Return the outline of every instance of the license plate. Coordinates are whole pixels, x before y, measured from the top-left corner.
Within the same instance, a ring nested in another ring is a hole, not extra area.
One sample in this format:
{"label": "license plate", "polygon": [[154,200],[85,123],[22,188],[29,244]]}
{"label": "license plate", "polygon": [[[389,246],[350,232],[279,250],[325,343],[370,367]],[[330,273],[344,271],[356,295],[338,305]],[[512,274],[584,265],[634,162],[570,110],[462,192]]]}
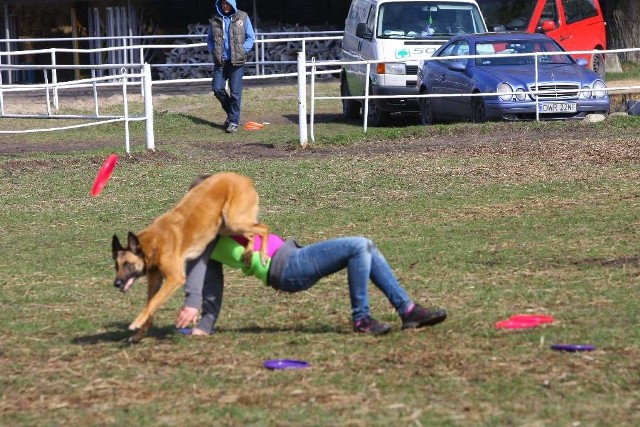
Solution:
{"label": "license plate", "polygon": [[577,111],[577,103],[557,102],[551,103],[539,103],[539,112],[544,114],[545,113],[573,113]]}

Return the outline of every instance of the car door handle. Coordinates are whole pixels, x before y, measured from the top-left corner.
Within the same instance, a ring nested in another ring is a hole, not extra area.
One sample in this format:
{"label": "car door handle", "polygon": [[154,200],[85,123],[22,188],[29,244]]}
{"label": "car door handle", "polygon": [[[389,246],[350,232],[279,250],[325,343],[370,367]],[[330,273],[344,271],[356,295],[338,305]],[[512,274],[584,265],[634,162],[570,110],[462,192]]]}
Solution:
{"label": "car door handle", "polygon": [[571,35],[567,35],[562,37],[561,36],[560,41],[568,40],[567,39],[571,38]]}

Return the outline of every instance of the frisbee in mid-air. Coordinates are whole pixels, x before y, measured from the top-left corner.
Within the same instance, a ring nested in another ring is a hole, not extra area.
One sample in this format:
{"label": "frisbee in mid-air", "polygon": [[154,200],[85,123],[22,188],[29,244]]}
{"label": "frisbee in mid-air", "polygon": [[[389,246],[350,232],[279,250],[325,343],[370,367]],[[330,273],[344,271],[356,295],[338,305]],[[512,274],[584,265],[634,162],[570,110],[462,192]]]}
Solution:
{"label": "frisbee in mid-air", "polygon": [[596,347],[592,345],[578,344],[554,344],[550,346],[552,350],[563,351],[571,352],[588,351],[592,351],[596,349]]}
{"label": "frisbee in mid-air", "polygon": [[100,168],[94,181],[91,193],[92,197],[97,197],[101,192],[107,183],[111,176],[118,160],[118,156],[114,154],[109,155]]}
{"label": "frisbee in mid-air", "polygon": [[300,360],[284,359],[273,359],[271,360],[266,360],[264,363],[264,367],[268,369],[275,370],[298,369],[303,369],[309,367],[310,365],[308,362]]}

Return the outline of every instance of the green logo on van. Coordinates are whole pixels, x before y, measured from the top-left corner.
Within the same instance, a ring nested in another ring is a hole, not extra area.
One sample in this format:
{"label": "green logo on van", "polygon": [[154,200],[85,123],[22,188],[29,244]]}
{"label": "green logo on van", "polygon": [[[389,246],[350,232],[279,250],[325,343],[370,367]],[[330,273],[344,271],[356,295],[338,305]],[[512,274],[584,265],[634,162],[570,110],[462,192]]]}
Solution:
{"label": "green logo on van", "polygon": [[403,48],[405,49],[400,49],[396,50],[396,58],[398,59],[402,59],[410,57],[410,53],[409,49]]}

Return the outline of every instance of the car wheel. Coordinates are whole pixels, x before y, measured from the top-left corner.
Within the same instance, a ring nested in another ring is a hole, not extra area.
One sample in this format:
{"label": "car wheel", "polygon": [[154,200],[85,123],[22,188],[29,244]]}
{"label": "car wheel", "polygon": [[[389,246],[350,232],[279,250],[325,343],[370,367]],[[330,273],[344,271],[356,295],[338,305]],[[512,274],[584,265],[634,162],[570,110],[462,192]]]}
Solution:
{"label": "car wheel", "polygon": [[[419,98],[420,113],[422,124],[426,126],[430,125],[434,123],[434,117],[430,98]],[[421,95],[427,94],[427,92],[422,92]]]}
{"label": "car wheel", "polygon": [[485,104],[483,99],[479,97],[475,97],[472,102],[472,119],[473,123],[482,123],[486,121]]}
{"label": "car wheel", "polygon": [[[342,99],[342,115],[343,119],[358,119],[360,116],[360,103],[355,100],[349,99]],[[350,92],[346,83],[346,79],[344,77],[341,79],[340,90],[341,96],[351,96]]]}
{"label": "car wheel", "polygon": [[591,62],[590,67],[593,71],[601,77],[604,77],[605,71],[605,69],[604,58],[602,54],[593,54],[591,58]]}
{"label": "car wheel", "polygon": [[367,121],[369,125],[375,127],[379,127],[385,124],[388,120],[390,113],[383,111],[378,108],[373,100],[369,100],[368,106],[368,110]]}

